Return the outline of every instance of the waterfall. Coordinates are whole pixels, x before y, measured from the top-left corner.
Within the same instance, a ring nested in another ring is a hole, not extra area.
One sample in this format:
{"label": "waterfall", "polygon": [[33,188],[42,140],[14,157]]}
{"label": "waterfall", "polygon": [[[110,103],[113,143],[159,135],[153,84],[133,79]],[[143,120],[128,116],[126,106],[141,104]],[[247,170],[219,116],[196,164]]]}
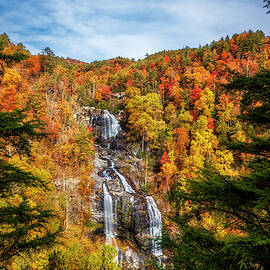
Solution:
{"label": "waterfall", "polygon": [[115,198],[114,201],[114,220],[115,232],[117,229],[117,221],[118,223],[117,216],[117,198]]}
{"label": "waterfall", "polygon": [[[103,115],[101,116],[92,115],[90,120],[90,124],[93,128],[93,124],[95,126],[96,134],[104,138],[104,139],[108,139],[117,135],[120,130],[120,125],[118,121],[115,116],[111,114],[106,110],[104,110],[103,113]],[[96,128],[99,126],[99,129]]]}
{"label": "waterfall", "polygon": [[131,193],[135,193],[135,191],[133,189],[128,183],[123,175],[121,175],[114,167],[112,168],[116,174],[120,179],[124,187],[124,190],[127,192]]}
{"label": "waterfall", "polygon": [[[117,183],[117,189],[111,181],[115,181],[116,176],[120,180],[125,192],[130,193],[124,195],[129,199],[128,204],[129,202],[136,212],[136,206],[138,201],[141,200],[141,196],[136,196],[136,192],[127,181],[125,177],[118,172],[112,159],[108,158],[115,156],[115,151],[110,149],[110,141],[107,141],[107,148],[109,151],[103,148],[101,153],[107,158],[109,165],[102,173],[102,176],[107,180],[102,184],[104,197],[104,231],[106,238],[106,243],[111,245],[117,250],[118,256],[114,259],[121,268],[123,257],[126,261],[129,258],[124,251],[119,248],[117,244],[117,224],[118,220],[117,213],[117,205],[119,201],[116,196],[121,196],[122,192],[117,195],[113,196],[110,194],[111,190],[109,188],[111,183],[116,193],[123,190],[121,187],[119,190],[119,183]],[[151,237],[151,252],[161,263],[163,252],[161,247],[162,227],[162,219],[161,214],[155,202],[151,196],[146,196],[147,210],[143,212],[143,219],[139,217],[137,223],[130,226],[137,226],[134,228],[141,228],[141,221],[147,219],[147,213],[149,216],[149,229],[146,227],[143,228],[143,234],[146,238],[150,233]],[[117,135],[120,130],[120,125],[115,116],[111,114],[106,110],[104,110],[102,115],[92,115],[89,123],[95,132],[96,136],[102,137],[106,140]],[[119,222],[121,222],[122,213],[118,211],[119,217]],[[145,210],[145,202],[142,205]]]}
{"label": "waterfall", "polygon": [[113,201],[111,196],[108,190],[106,183],[103,183],[104,201],[104,214],[105,232],[107,242],[111,243],[113,238],[117,235],[115,228],[115,226],[113,223]]}
{"label": "waterfall", "polygon": [[104,116],[106,120],[105,124],[108,128],[108,132],[107,137],[108,138],[104,137],[105,139],[116,136],[120,130],[120,125],[118,121],[115,116],[111,114],[106,110],[104,110]]}
{"label": "waterfall", "polygon": [[112,178],[109,174],[109,168],[107,169],[106,170],[102,172],[102,176],[108,181],[111,181],[112,179]]}
{"label": "waterfall", "polygon": [[115,237],[117,236],[117,199],[114,200],[114,204],[113,205],[113,200],[108,190],[106,183],[104,181],[103,185],[104,199],[104,216],[105,230],[106,240],[107,244],[112,244],[117,251],[117,255],[114,261],[121,267],[122,263],[122,252],[119,248],[116,241]]}
{"label": "waterfall", "polygon": [[123,175],[122,175],[116,170],[114,162],[110,159],[107,159],[110,161],[111,165],[104,171],[103,170],[102,176],[107,179],[105,180],[111,181],[112,179],[112,178],[109,173],[110,170],[113,170],[114,172],[119,178],[120,179],[125,191],[129,193],[135,193],[135,192],[131,186],[128,183]]}
{"label": "waterfall", "polygon": [[162,221],[161,214],[158,208],[157,207],[155,202],[151,196],[147,196],[146,198],[147,202],[147,207],[149,215],[150,223],[150,235],[153,237],[152,242],[152,253],[153,255],[158,257],[163,255],[163,253],[160,244],[161,244],[162,230]]}

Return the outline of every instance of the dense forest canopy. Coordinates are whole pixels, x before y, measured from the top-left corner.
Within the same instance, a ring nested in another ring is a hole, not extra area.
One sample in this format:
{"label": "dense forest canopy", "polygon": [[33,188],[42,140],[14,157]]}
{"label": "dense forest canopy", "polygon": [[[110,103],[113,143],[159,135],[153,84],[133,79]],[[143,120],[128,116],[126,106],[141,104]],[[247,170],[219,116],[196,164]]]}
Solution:
{"label": "dense forest canopy", "polygon": [[[139,149],[136,154],[145,164],[144,189],[163,199],[162,207],[164,227],[168,235],[167,265],[173,269],[219,269],[267,269],[270,261],[267,251],[269,247],[269,80],[270,58],[270,39],[261,31],[249,31],[222,38],[200,47],[158,52],[137,61],[119,57],[112,59],[87,63],[72,59],[58,57],[48,46],[39,55],[33,55],[21,44],[13,44],[6,33],[0,35],[0,85],[1,135],[0,146],[1,164],[0,181],[5,181],[7,171],[15,174],[16,183],[1,184],[0,209],[9,215],[7,209],[24,207],[24,211],[37,210],[45,217],[38,224],[37,237],[48,236],[56,247],[40,249],[50,243],[45,241],[29,248],[25,247],[7,256],[4,251],[6,244],[0,246],[0,262],[6,267],[26,267],[26,263],[31,269],[79,269],[79,265],[85,265],[86,269],[119,269],[114,261],[115,251],[103,244],[102,239],[92,241],[88,236],[96,225],[91,222],[91,214],[87,209],[89,203],[88,198],[93,190],[93,182],[90,178],[95,154],[93,129],[77,122],[74,116],[82,107],[94,107],[122,115],[122,124],[126,131],[127,140]],[[77,212],[72,219],[78,221],[70,224],[67,206],[71,195],[66,184],[72,176],[80,180],[77,192],[84,207],[78,207]],[[0,240],[6,241],[7,231],[12,230],[9,220],[0,219]],[[65,188],[57,191],[55,182],[60,182]],[[46,188],[40,188],[41,179],[46,182]],[[12,222],[18,226],[19,215]],[[104,268],[95,268],[99,263]],[[36,247],[43,251],[34,252]],[[59,235],[59,225],[63,232]]]}

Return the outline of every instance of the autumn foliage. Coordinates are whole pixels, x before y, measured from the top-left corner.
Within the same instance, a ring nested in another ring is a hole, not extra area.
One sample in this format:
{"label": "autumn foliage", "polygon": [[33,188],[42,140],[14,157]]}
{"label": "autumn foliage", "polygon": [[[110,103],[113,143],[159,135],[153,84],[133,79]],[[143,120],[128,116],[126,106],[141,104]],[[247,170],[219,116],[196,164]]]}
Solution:
{"label": "autumn foliage", "polygon": [[[246,131],[250,128],[240,122],[238,117],[241,113],[240,104],[243,92],[225,93],[224,88],[236,73],[253,77],[259,70],[270,69],[270,51],[269,38],[260,31],[254,32],[250,31],[224,38],[201,47],[158,52],[138,61],[120,57],[112,59],[87,63],[72,59],[64,59],[56,56],[52,53],[32,55],[19,44],[15,45],[6,40],[0,47],[0,110],[6,112],[24,108],[28,111],[29,120],[37,118],[42,120],[48,136],[38,144],[33,144],[34,150],[33,168],[37,168],[50,179],[54,179],[61,188],[66,187],[65,194],[57,194],[68,199],[69,193],[67,182],[73,177],[79,179],[78,191],[83,205],[77,218],[81,223],[80,235],[84,234],[90,214],[85,209],[89,203],[87,199],[93,188],[93,184],[89,177],[93,168],[92,164],[94,157],[94,140],[92,128],[81,125],[76,121],[74,115],[84,106],[106,109],[112,112],[121,114],[125,137],[128,143],[136,145],[138,159],[142,158],[145,165],[145,178],[148,182],[148,173],[155,172],[155,177],[152,183],[160,193],[170,192],[173,186],[185,190],[188,186],[188,180],[194,178],[201,168],[213,165],[221,175],[238,176],[244,168],[242,164],[246,158],[224,146],[221,142],[227,140],[234,143],[247,141]],[[221,227],[219,218],[213,219],[206,213],[202,220],[206,226],[211,226],[216,229]],[[22,52],[29,57],[16,64],[13,58]],[[67,213],[62,206],[61,218],[66,219]],[[259,102],[256,106],[261,107]]]}

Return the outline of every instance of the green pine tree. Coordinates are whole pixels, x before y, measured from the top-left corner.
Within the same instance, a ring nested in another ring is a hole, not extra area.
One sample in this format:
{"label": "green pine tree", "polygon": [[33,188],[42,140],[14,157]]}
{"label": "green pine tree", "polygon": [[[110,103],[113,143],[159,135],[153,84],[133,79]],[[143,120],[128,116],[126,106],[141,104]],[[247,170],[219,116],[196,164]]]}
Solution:
{"label": "green pine tree", "polygon": [[2,33],[1,35],[0,33],[0,50],[1,52],[4,48],[9,46],[10,42],[10,40],[7,34],[6,33]]}
{"label": "green pine tree", "polygon": [[32,206],[25,193],[27,187],[32,187],[41,188],[46,190],[47,186],[45,182],[31,173],[23,170],[9,163],[9,158],[16,154],[20,156],[31,156],[31,140],[41,140],[45,135],[42,131],[42,124],[38,121],[26,121],[26,112],[19,110],[11,112],[0,112],[0,269],[6,267],[11,259],[15,256],[22,256],[25,252],[37,251],[41,249],[53,246],[57,241],[59,233],[59,229],[51,229],[49,225],[50,220],[55,217],[52,211],[43,209],[41,206]]}

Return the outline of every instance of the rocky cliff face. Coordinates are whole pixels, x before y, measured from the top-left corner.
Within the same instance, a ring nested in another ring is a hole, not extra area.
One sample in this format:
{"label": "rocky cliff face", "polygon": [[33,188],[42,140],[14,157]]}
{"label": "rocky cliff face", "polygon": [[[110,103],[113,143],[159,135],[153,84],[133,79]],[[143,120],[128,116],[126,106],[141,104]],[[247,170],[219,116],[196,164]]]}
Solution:
{"label": "rocky cliff face", "polygon": [[[143,269],[145,259],[155,253],[153,250],[153,235],[150,234],[153,230],[149,227],[158,226],[159,230],[161,226],[149,215],[149,206],[146,198],[147,194],[143,193],[140,186],[140,178],[143,173],[143,166],[142,161],[134,157],[127,151],[128,147],[124,140],[124,133],[121,129],[119,123],[116,118],[107,111],[97,110],[93,108],[84,108],[84,114],[76,115],[84,120],[87,124],[91,125],[96,137],[97,144],[96,147],[96,154],[94,162],[94,169],[91,177],[94,179],[94,193],[91,197],[91,210],[94,221],[103,225],[104,229],[104,234],[108,233],[105,227],[113,226],[115,232],[110,232],[111,236],[105,238],[118,249],[118,263],[128,263],[128,269]],[[106,211],[112,211],[111,218],[104,217],[104,211],[106,207]],[[120,242],[124,240],[132,244],[123,246]],[[104,191],[104,183],[106,183],[106,193]],[[113,222],[109,226],[106,222]],[[106,202],[104,202],[105,193],[106,195]],[[160,249],[159,255],[163,255]]]}

